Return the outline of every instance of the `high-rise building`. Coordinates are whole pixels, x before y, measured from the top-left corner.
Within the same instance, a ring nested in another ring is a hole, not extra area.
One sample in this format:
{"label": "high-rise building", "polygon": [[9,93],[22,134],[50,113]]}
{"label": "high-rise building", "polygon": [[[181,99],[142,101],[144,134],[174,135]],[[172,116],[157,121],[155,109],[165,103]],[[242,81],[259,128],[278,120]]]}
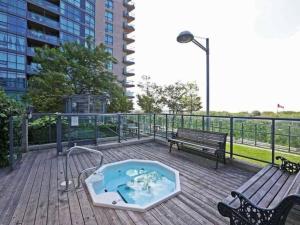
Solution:
{"label": "high-rise building", "polygon": [[25,93],[27,85],[27,80],[34,76],[39,65],[33,63],[34,48],[44,46],[45,44],[51,47],[58,47],[61,43],[73,41],[84,44],[86,37],[90,36],[94,37],[97,43],[103,42],[107,47],[107,51],[110,51],[120,62],[116,65],[107,65],[107,68],[112,70],[116,74],[118,79],[124,87],[131,87],[126,78],[135,74],[127,70],[127,66],[135,63],[126,56],[134,52],[127,47],[127,44],[131,43],[135,40],[126,36],[135,29],[131,26],[127,24],[135,18],[128,13],[134,9],[134,5],[128,0],[126,2],[107,0],[0,0],[0,84],[8,94],[17,98]]}
{"label": "high-rise building", "polygon": [[[96,1],[95,38],[96,44],[104,43],[107,48],[108,53],[109,52],[117,59],[118,63],[113,65],[113,64],[108,65],[108,69],[112,70],[117,77],[117,79],[124,88],[125,90],[131,87],[134,87],[134,83],[129,78],[135,75],[134,71],[132,67],[134,64],[134,58],[131,56],[136,52],[132,46],[135,41],[133,34],[135,30],[133,23],[135,19],[134,13],[133,12],[135,8],[134,2],[131,0],[98,0]],[[130,98],[133,98],[133,92],[129,91],[125,91],[126,95]]]}

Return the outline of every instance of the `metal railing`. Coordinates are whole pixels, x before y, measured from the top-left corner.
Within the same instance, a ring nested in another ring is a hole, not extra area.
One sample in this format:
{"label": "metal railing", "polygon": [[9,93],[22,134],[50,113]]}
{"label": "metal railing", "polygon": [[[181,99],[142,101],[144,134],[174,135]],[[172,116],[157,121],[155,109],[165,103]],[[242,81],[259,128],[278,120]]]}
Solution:
{"label": "metal railing", "polygon": [[[165,139],[169,137],[180,128],[188,128],[228,133],[227,148],[227,153],[230,158],[236,158],[253,160],[253,162],[276,163],[275,156],[284,154],[285,157],[293,157],[300,160],[300,119],[256,117],[207,116],[199,115],[157,114],[34,114],[29,121],[28,136],[29,145],[44,144],[53,143],[57,148],[57,154],[63,153],[63,146],[72,146],[76,143],[81,145],[90,144],[100,144],[109,141],[115,141],[120,142],[134,138],[139,139],[145,137],[161,138]],[[18,136],[12,135],[13,140]]]}
{"label": "metal railing", "polygon": [[94,171],[98,169],[102,166],[103,162],[103,159],[104,155],[100,151],[85,147],[79,146],[76,145],[76,142],[75,145],[69,149],[66,151],[65,170],[65,181],[60,184],[63,186],[65,186],[65,191],[69,191],[69,185],[73,182],[71,181],[70,181],[68,176],[69,164],[69,159],[71,154],[76,150],[83,150],[83,151],[96,154],[100,156],[99,164],[97,166],[88,168],[85,169],[80,172],[77,178],[77,185],[75,186],[75,190],[76,189],[80,188],[81,182],[81,178],[82,174],[87,172],[90,171]]}
{"label": "metal railing", "polygon": [[35,30],[28,30],[28,33],[31,37],[36,38],[40,40],[48,42],[52,44],[58,45],[59,44],[59,40],[58,37],[51,35],[46,34],[42,32]]}
{"label": "metal railing", "polygon": [[29,12],[27,13],[29,18],[34,19],[32,20],[51,26],[49,27],[59,28],[59,22],[54,20],[38,14],[37,13]]}

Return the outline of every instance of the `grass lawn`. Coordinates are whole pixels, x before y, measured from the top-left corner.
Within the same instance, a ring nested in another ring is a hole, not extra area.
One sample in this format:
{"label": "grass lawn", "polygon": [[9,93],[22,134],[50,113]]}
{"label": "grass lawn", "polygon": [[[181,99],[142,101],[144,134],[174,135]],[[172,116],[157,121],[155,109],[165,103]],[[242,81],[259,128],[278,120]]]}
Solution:
{"label": "grass lawn", "polygon": [[[262,160],[267,161],[271,163],[271,150],[260,148],[248,146],[244,145],[234,144],[233,151],[235,154],[244,155],[253,158]],[[285,152],[275,151],[275,157],[278,156],[282,156],[294,162],[300,162],[300,153],[299,155]],[[267,164],[265,163],[254,160],[248,159],[242,157],[236,156],[233,157],[239,159],[240,159],[263,166]],[[230,147],[228,143],[226,147],[227,151],[229,151]],[[275,162],[278,164],[281,162],[277,159]]]}

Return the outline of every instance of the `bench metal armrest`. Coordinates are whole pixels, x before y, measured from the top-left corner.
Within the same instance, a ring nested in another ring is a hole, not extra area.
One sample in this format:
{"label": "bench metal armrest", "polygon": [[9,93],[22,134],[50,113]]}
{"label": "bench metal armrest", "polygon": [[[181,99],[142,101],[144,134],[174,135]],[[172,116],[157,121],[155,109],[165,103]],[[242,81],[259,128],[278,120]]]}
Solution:
{"label": "bench metal armrest", "polygon": [[277,160],[281,160],[281,162],[280,169],[292,174],[298,173],[300,170],[300,163],[298,163],[292,162],[281,156],[277,156],[276,159]]}
{"label": "bench metal armrest", "polygon": [[232,224],[242,225],[265,224],[280,225],[284,225],[289,212],[294,204],[300,204],[300,195],[291,195],[282,200],[276,207],[272,208],[262,208],[254,204],[246,197],[241,193],[234,191],[232,191],[231,195],[238,198],[240,202],[240,207],[234,208],[224,203],[220,202],[218,205],[219,212],[224,216],[230,218]]}
{"label": "bench metal armrest", "polygon": [[171,136],[173,139],[177,138],[177,133],[173,132],[172,131]]}

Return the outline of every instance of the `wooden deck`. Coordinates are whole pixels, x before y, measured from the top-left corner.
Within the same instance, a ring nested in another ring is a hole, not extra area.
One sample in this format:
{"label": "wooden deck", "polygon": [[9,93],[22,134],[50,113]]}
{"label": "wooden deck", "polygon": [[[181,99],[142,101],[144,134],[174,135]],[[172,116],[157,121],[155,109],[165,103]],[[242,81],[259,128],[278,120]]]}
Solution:
{"label": "wooden deck", "polygon": [[[186,154],[175,151],[170,154],[167,147],[157,143],[152,142],[103,150],[105,163],[132,158],[156,160],[166,164],[178,170],[180,174],[182,193],[175,197],[144,213],[98,207],[93,206],[85,188],[75,191],[63,192],[59,184],[64,180],[64,156],[57,157],[55,150],[32,152],[26,154],[20,167],[9,174],[4,170],[0,170],[0,225],[41,225],[46,224],[75,225],[120,225],[169,225],[174,224],[178,225],[215,224],[228,224],[228,220],[221,216],[217,210],[217,203],[252,176],[254,174],[229,166],[221,166],[217,173],[214,167],[214,162],[205,159],[193,160],[189,159]],[[80,170],[96,164],[93,154],[81,153],[72,156],[70,162],[70,174],[75,178]]]}

